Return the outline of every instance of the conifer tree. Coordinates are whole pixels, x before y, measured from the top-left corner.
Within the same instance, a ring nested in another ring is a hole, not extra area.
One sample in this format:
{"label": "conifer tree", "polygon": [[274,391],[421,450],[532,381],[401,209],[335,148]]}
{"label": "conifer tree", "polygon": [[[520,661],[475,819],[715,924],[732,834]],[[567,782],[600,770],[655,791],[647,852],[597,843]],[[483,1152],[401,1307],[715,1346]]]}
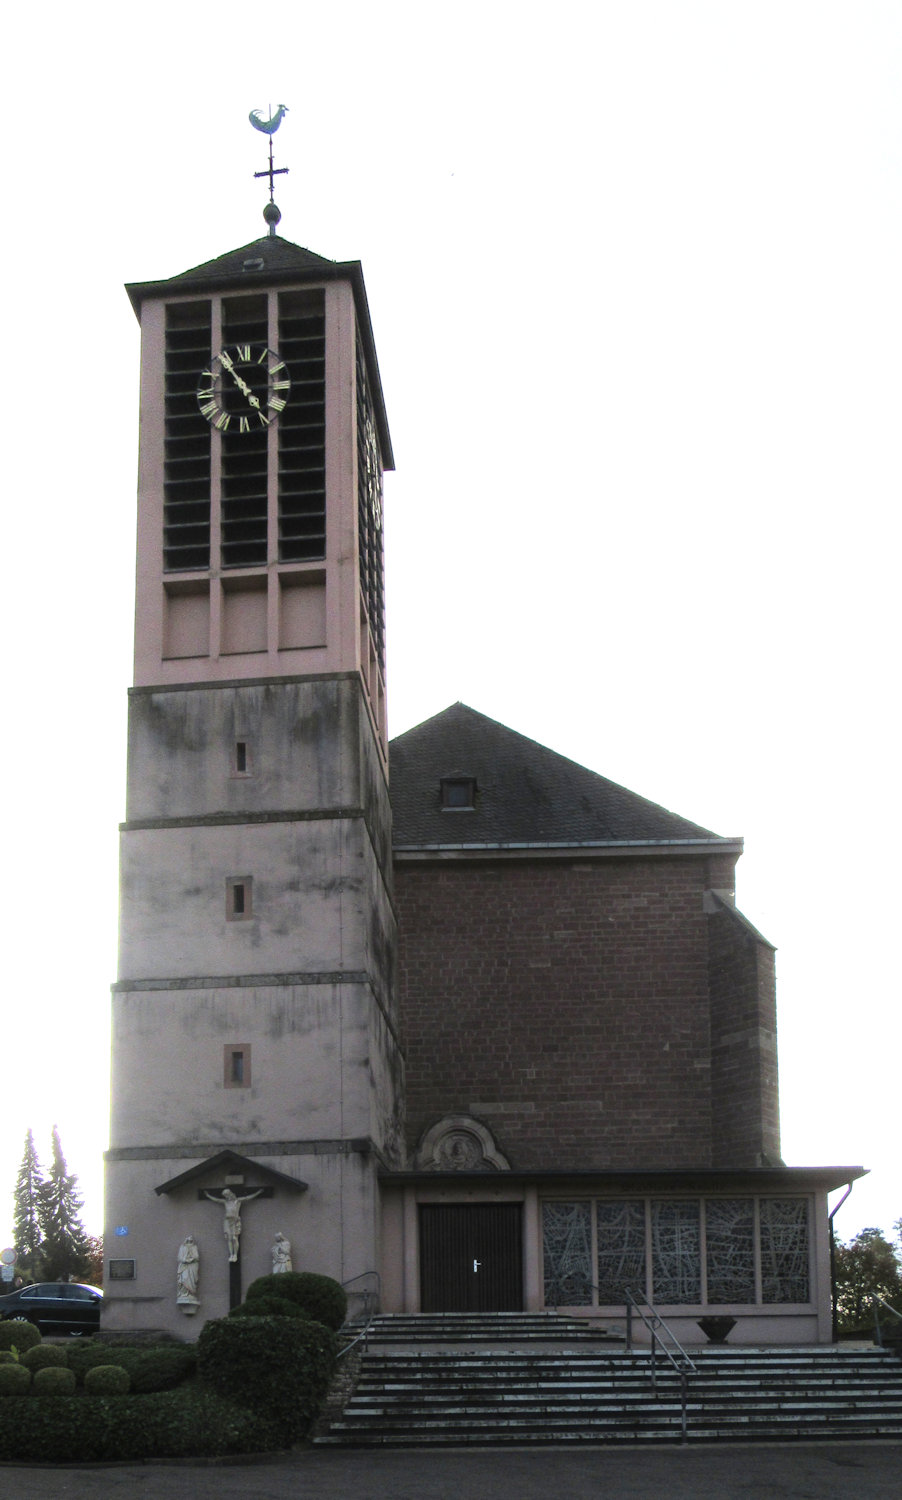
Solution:
{"label": "conifer tree", "polygon": [[23,1155],[14,1190],[14,1209],[13,1240],[19,1268],[37,1278],[42,1272],[40,1255],[43,1233],[41,1220],[42,1208],[42,1195],[45,1184],[45,1177],[34,1145],[33,1132],[29,1129],[26,1136]]}
{"label": "conifer tree", "polygon": [[53,1145],[52,1162],[40,1191],[39,1219],[43,1235],[41,1251],[44,1277],[49,1280],[82,1280],[87,1272],[89,1260],[88,1237],[80,1216],[83,1201],[78,1195],[76,1174],[69,1172],[62,1150],[58,1129],[54,1125],[52,1136]]}

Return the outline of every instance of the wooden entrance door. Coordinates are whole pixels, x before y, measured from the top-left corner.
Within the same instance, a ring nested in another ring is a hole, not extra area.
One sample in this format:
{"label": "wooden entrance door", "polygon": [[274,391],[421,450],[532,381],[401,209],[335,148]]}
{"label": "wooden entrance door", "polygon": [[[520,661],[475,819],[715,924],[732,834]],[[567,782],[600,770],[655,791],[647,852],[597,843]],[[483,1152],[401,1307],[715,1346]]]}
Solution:
{"label": "wooden entrance door", "polygon": [[419,1205],[419,1230],[421,1310],[425,1312],[480,1311],[522,1311],[522,1205],[518,1203],[497,1204]]}

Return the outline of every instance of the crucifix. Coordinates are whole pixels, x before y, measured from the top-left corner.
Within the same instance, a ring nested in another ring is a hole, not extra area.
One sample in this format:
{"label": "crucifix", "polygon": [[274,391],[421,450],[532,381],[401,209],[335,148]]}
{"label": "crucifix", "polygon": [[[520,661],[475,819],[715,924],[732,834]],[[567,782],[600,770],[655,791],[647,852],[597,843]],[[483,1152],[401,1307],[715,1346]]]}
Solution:
{"label": "crucifix", "polygon": [[242,1203],[261,1196],[272,1196],[273,1188],[264,1188],[237,1193],[226,1185],[219,1194],[201,1188],[198,1196],[223,1205],[224,1210],[223,1229],[227,1246],[229,1266],[229,1304],[231,1309],[241,1303],[240,1237],[242,1228],[240,1214]]}

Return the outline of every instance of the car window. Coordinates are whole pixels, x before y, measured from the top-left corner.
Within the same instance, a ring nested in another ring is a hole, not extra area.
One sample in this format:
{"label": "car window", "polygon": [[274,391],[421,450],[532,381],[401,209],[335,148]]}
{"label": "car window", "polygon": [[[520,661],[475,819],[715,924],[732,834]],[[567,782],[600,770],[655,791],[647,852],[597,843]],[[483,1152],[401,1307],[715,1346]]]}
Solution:
{"label": "car window", "polygon": [[97,1300],[98,1294],[85,1287],[78,1285],[70,1285],[65,1288],[65,1294],[71,1299],[88,1302]]}

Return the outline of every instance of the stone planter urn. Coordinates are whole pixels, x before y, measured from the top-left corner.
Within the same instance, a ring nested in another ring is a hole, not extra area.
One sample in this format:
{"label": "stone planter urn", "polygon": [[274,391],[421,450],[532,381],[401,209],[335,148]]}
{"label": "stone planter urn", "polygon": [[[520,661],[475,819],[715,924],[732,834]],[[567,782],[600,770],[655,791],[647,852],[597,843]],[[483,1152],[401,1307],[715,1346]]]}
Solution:
{"label": "stone planter urn", "polygon": [[734,1317],[727,1315],[708,1315],[696,1321],[709,1342],[721,1344],[726,1342],[727,1338],[737,1321]]}

